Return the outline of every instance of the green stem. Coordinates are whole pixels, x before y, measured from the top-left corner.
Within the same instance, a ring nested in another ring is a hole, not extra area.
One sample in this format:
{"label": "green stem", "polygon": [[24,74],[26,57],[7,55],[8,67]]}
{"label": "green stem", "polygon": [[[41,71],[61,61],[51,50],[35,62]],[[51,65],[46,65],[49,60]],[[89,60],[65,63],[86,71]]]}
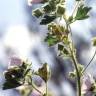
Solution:
{"label": "green stem", "polygon": [[46,96],[48,96],[48,85],[46,81]]}
{"label": "green stem", "polygon": [[72,52],[72,57],[71,55],[73,63],[76,70],[77,80],[77,93],[78,91],[77,96],[81,96],[81,84],[79,71],[77,65],[78,64],[75,56],[74,57],[74,52]]}
{"label": "green stem", "polygon": [[32,84],[32,88],[33,88],[39,93],[43,96],[43,93],[39,90],[36,88],[34,84]]}
{"label": "green stem", "polygon": [[76,4],[71,16],[73,16],[78,7],[80,3],[80,1],[76,2]]}
{"label": "green stem", "polygon": [[[81,96],[81,86],[80,75],[78,67],[78,63],[76,58],[76,54],[74,54],[74,46],[73,42],[71,29],[70,25],[69,25],[71,37],[72,43],[71,41],[71,45],[69,45],[70,49],[71,55],[72,60],[76,71],[77,81],[77,96]],[[72,48],[72,49],[71,50],[71,48]]]}
{"label": "green stem", "polygon": [[68,25],[68,23],[65,17],[64,16],[65,23],[66,21],[66,27],[68,31],[69,29],[71,36],[71,42],[70,43],[72,44],[69,44],[69,48],[71,53],[71,57],[76,71],[77,81],[77,96],[81,96],[81,85],[80,76],[78,68],[77,64],[78,66],[78,64],[77,60],[75,56],[76,56],[74,53],[74,45],[73,44],[72,33],[71,28],[69,23]]}

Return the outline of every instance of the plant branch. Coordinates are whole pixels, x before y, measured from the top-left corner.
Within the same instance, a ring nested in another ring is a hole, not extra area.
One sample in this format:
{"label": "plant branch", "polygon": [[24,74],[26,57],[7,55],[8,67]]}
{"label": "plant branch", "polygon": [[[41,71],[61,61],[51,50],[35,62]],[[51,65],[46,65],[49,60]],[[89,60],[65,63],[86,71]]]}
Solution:
{"label": "plant branch", "polygon": [[65,17],[64,18],[66,24],[66,28],[70,31],[71,37],[71,41],[69,45],[69,48],[71,53],[71,57],[76,71],[77,79],[77,93],[78,91],[77,96],[81,96],[81,85],[80,76],[78,68],[77,64],[78,65],[76,57],[74,53],[74,48],[73,44],[72,33],[71,29],[70,24],[69,25]]}
{"label": "plant branch", "polygon": [[46,96],[48,96],[48,83],[46,81]]}
{"label": "plant branch", "polygon": [[43,96],[43,93],[39,90],[36,88],[34,84],[32,84],[32,88],[33,88]]}
{"label": "plant branch", "polygon": [[73,16],[78,7],[80,3],[80,1],[76,2],[76,4],[71,16]]}
{"label": "plant branch", "polygon": [[96,55],[96,49],[93,56],[91,59],[82,72],[82,76],[86,70],[92,62],[94,59]]}
{"label": "plant branch", "polygon": [[75,53],[71,51],[71,47],[70,49],[71,53],[73,55],[71,55],[74,66],[76,70],[77,80],[77,93],[78,91],[77,96],[81,96],[81,84],[79,71],[77,65],[78,64],[76,58],[74,54]]}

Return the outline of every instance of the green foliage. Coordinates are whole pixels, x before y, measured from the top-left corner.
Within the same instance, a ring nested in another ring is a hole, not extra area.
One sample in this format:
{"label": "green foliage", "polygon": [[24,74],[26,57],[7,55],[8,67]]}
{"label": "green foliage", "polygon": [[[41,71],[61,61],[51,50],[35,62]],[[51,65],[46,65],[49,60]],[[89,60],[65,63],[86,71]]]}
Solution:
{"label": "green foliage", "polygon": [[50,0],[42,0],[41,4],[42,2],[43,4],[48,2]]}
{"label": "green foliage", "polygon": [[95,36],[92,40],[93,47],[94,46],[96,46],[96,38]]}
{"label": "green foliage", "polygon": [[3,88],[4,90],[18,87],[25,84],[26,83],[30,84],[28,85],[32,84],[32,77],[35,75],[33,74],[40,76],[46,83],[50,77],[51,73],[51,72],[48,65],[47,64],[46,62],[43,66],[43,67],[38,69],[38,74],[34,74],[36,73],[33,71],[32,72],[31,66],[32,65],[28,63],[27,65],[27,62],[23,62],[21,66],[14,66],[10,67],[7,71],[4,72],[5,78],[5,83],[3,84]]}
{"label": "green foliage", "polygon": [[43,96],[47,96],[45,93]]}
{"label": "green foliage", "polygon": [[69,72],[69,77],[73,79],[76,78],[76,72],[74,70],[73,72]]}
{"label": "green foliage", "polygon": [[84,70],[84,65],[79,64],[77,65],[80,76],[82,75],[82,71]]}
{"label": "green foliage", "polygon": [[[45,37],[45,41],[49,44],[47,45],[51,46],[59,44],[58,45],[59,56],[63,56],[64,57],[66,56],[71,58],[74,65],[74,71],[72,72],[70,72],[70,77],[78,79],[77,80],[78,95],[76,96],[81,96],[81,81],[82,71],[85,71],[83,66],[80,64],[78,64],[78,61],[76,57],[77,57],[76,55],[76,51],[73,40],[72,39],[72,33],[70,24],[76,21],[77,20],[83,20],[88,18],[89,16],[88,14],[91,9],[91,7],[89,7],[85,6],[82,2],[82,0],[75,0],[77,3],[75,7],[76,7],[73,12],[71,16],[67,17],[66,16],[66,7],[65,9],[66,3],[68,1],[62,0],[50,0],[41,7],[43,11],[42,14],[43,12],[42,18],[40,23],[41,25],[45,25],[48,24],[48,31],[49,31],[46,38]],[[44,66],[40,69],[39,70],[39,74],[43,79],[46,83],[47,78],[46,75],[47,77],[45,70],[46,69]],[[59,25],[61,24],[53,23],[53,22],[58,19],[58,17],[60,21],[61,20],[63,19],[65,21],[65,25],[63,26]],[[96,45],[96,40],[93,40],[93,45]],[[42,72],[41,70],[42,68]],[[46,96],[45,94],[44,96]]]}
{"label": "green foliage", "polygon": [[58,38],[55,37],[57,36],[52,36],[52,35],[48,33],[46,39],[45,37],[45,42],[47,42],[49,46],[52,46],[59,42]]}
{"label": "green foliage", "polygon": [[6,81],[3,85],[3,90],[15,88],[21,86],[23,84],[19,84],[21,83],[15,80],[8,80],[10,81]]}
{"label": "green foliage", "polygon": [[45,39],[45,40],[48,44],[50,46],[56,45],[58,43],[62,42],[62,40],[64,44],[68,45],[69,44],[68,39],[68,32],[65,28],[65,27],[55,23],[52,23],[48,24],[48,27],[49,33],[48,33],[46,38]]}
{"label": "green foliage", "polygon": [[24,84],[26,78],[29,74],[31,70],[30,67],[30,63],[29,65],[23,62],[21,66],[14,66],[10,67],[7,71],[4,72],[5,78],[5,83],[3,84],[3,88],[4,90],[7,89],[15,88],[20,86]]}
{"label": "green foliage", "polygon": [[82,5],[78,8],[75,18],[75,20],[80,20],[87,19],[89,17],[88,14],[88,13],[91,9],[91,7],[86,7],[83,5]]}
{"label": "green foliage", "polygon": [[64,5],[58,4],[56,10],[56,12],[57,16],[61,16],[64,15],[65,11]]}
{"label": "green foliage", "polygon": [[73,20],[74,19],[73,16],[71,16],[68,18],[68,22],[71,23]]}
{"label": "green foliage", "polygon": [[33,15],[38,18],[42,16],[43,15],[43,11],[40,9],[39,8],[35,9],[32,13],[32,15]]}
{"label": "green foliage", "polygon": [[[76,73],[76,69],[75,68],[73,72],[69,72],[69,77],[74,79],[75,78],[77,77]],[[84,68],[84,66],[80,64],[77,65],[77,66],[80,76],[82,76],[82,72]]]}
{"label": "green foliage", "polygon": [[49,13],[53,12],[54,13],[55,13],[56,7],[56,0],[51,0],[43,6],[42,7],[44,10],[43,11],[48,14]]}
{"label": "green foliage", "polygon": [[[40,24],[43,25],[48,25],[48,33],[45,39],[49,46],[52,46],[57,44],[58,46],[59,55],[64,57],[67,56],[71,58],[73,62],[74,66],[74,71],[69,73],[71,78],[75,78],[77,79],[78,91],[79,95],[77,96],[81,96],[81,80],[82,72],[84,69],[84,65],[83,67],[80,63],[79,65],[76,56],[76,54],[74,50],[76,50],[74,44],[74,43],[72,39],[72,35],[71,28],[70,24],[76,21],[77,20],[83,20],[88,18],[89,16],[88,14],[91,9],[91,7],[87,7],[82,4],[81,6],[81,2],[83,0],[74,0],[80,4],[77,8],[75,18],[74,15],[74,11],[71,17],[70,15],[67,19],[65,12],[66,14],[65,1],[66,0],[43,0],[43,1],[39,3],[42,3],[41,7],[34,10],[33,10],[32,14],[36,17],[41,19]],[[3,89],[9,89],[18,87],[27,83],[29,86],[32,85],[32,89],[33,88],[38,91],[38,92],[44,96],[48,96],[47,92],[42,94],[43,93],[37,90],[33,85],[32,79],[34,75],[40,76],[44,81],[45,81],[46,85],[50,77],[51,73],[48,65],[46,64],[48,63],[43,64],[43,66],[41,68],[40,67],[36,73],[31,67],[31,64],[27,64],[26,62],[23,62],[22,65],[18,66],[14,66],[9,68],[5,73],[5,83],[3,85]],[[63,19],[65,21],[65,25],[63,26],[57,23],[55,23],[53,22],[57,19],[59,18],[59,20]],[[93,45],[96,46],[96,38],[94,38],[93,41]]]}
{"label": "green foliage", "polygon": [[60,0],[49,0],[49,1],[44,3],[44,4],[41,8],[35,9],[32,13],[33,15],[37,17],[37,18],[42,17],[40,24],[43,25],[49,24],[50,23],[57,18],[59,17],[57,16],[62,16],[63,15],[65,11],[64,6],[64,2],[66,1]]}
{"label": "green foliage", "polygon": [[63,56],[62,55],[66,57],[68,57],[70,55],[69,52],[68,48],[64,47],[64,45],[60,44],[58,44],[58,51],[60,52],[59,55],[59,56]]}
{"label": "green foliage", "polygon": [[[60,42],[61,34],[60,25],[59,27],[56,23],[52,23],[48,25],[48,26],[49,34],[48,32],[46,39],[45,37],[45,41],[49,44],[47,45],[52,46]],[[62,29],[63,31],[63,28]]]}
{"label": "green foliage", "polygon": [[49,79],[51,74],[51,72],[48,65],[47,64],[46,62],[40,69],[39,67],[38,74],[46,83]]}
{"label": "green foliage", "polygon": [[51,23],[55,18],[56,20],[56,16],[53,14],[51,15],[45,15],[41,21],[40,23],[41,25],[45,25]]}
{"label": "green foliage", "polygon": [[49,10],[54,10],[52,9],[52,5],[51,7],[49,3],[48,3],[43,6],[43,11],[46,13],[51,11]]}

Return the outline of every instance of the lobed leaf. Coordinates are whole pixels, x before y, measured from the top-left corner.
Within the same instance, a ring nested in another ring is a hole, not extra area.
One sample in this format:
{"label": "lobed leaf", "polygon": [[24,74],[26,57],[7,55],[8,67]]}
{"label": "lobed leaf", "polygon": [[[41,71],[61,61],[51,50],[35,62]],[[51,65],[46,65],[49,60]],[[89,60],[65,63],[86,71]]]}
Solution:
{"label": "lobed leaf", "polygon": [[49,46],[52,46],[58,43],[59,41],[58,37],[57,39],[56,36],[52,36],[52,35],[48,33],[48,35],[45,39],[45,42],[47,42]]}
{"label": "lobed leaf", "polygon": [[80,20],[87,19],[89,17],[88,13],[91,9],[91,7],[86,7],[83,5],[82,5],[78,8],[75,18],[75,20]]}

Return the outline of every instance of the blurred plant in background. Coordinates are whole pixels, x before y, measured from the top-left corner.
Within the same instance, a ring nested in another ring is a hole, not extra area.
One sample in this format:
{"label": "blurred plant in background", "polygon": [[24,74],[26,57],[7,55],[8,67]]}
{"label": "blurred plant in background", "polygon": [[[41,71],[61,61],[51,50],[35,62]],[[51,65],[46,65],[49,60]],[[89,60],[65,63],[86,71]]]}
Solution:
{"label": "blurred plant in background", "polygon": [[[22,96],[29,96],[34,88],[40,95],[45,96],[47,93],[48,95],[47,90],[47,82],[50,77],[50,70],[47,64],[45,63],[42,67],[37,70],[39,71],[34,72],[36,71],[32,70],[31,66],[33,65],[27,62],[28,61],[23,61],[19,58],[15,57],[12,57],[11,60],[8,70],[4,72],[5,78],[6,79],[4,84],[3,85],[3,90],[14,88],[22,86],[20,87],[22,88],[18,88],[16,89],[20,89],[20,91]],[[46,92],[44,92],[44,93],[39,90],[33,82],[33,80],[32,80],[34,76],[38,76],[42,78],[42,79],[46,84]],[[25,90],[21,90],[21,89],[24,89],[24,87],[26,92],[27,87],[30,91],[27,93],[25,92],[25,93],[21,91],[24,91]]]}

